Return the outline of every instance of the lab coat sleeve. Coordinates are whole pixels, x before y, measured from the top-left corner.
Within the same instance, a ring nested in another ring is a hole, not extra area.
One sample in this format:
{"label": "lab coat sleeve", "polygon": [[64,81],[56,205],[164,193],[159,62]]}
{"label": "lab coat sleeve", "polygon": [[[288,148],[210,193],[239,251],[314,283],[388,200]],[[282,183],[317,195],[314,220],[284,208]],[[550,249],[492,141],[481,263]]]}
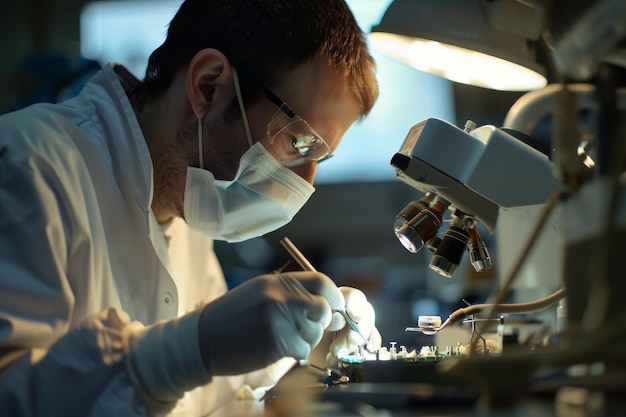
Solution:
{"label": "lab coat sleeve", "polygon": [[65,334],[48,349],[33,349],[29,350],[4,369],[0,375],[0,415],[17,417],[24,416],[102,416],[121,415],[133,417],[166,414],[171,407],[165,408],[153,414],[148,411],[129,377],[125,352],[124,333],[131,323],[126,314],[116,309],[108,309],[90,318],[78,328]]}
{"label": "lab coat sleeve", "polygon": [[[89,232],[90,218],[95,212],[85,205],[96,200],[86,181],[87,176],[68,148],[65,160],[53,160],[59,153],[47,148],[37,155],[24,157],[14,148],[0,141],[0,416],[145,416],[150,414],[130,376],[122,335],[133,326],[126,314],[115,308],[101,312],[89,311],[89,304],[99,304],[99,299],[80,300],[75,295],[81,286],[97,283],[105,266],[89,255],[93,250]],[[167,404],[154,412],[165,413],[174,404]],[[102,287],[89,294],[100,294],[108,289]],[[74,190],[70,198],[67,190]]]}

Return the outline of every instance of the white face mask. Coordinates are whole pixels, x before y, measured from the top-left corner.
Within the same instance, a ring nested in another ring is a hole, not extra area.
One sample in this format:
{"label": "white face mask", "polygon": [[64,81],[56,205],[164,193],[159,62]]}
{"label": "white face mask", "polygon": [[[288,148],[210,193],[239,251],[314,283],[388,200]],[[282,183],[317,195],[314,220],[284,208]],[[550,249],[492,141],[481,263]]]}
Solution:
{"label": "white face mask", "polygon": [[[184,211],[187,224],[193,229],[201,232],[215,239],[236,242],[258,237],[273,231],[289,223],[313,193],[315,188],[297,174],[282,165],[259,143],[254,144],[241,158],[238,171],[233,180],[216,180],[212,173],[202,168],[202,124],[199,119],[199,134],[200,168],[188,166],[184,196]],[[247,118],[244,111],[243,116],[249,143],[253,143],[247,123]],[[237,95],[241,107],[243,107],[238,88],[238,82],[235,74]]]}
{"label": "white face mask", "polygon": [[279,164],[260,143],[256,143],[241,158],[239,169],[234,179],[230,181],[216,180],[211,172],[200,168],[188,167],[184,201],[185,218],[190,227],[215,239],[236,242],[264,235],[281,227],[289,222],[302,207],[314,191],[314,187],[290,170]]}

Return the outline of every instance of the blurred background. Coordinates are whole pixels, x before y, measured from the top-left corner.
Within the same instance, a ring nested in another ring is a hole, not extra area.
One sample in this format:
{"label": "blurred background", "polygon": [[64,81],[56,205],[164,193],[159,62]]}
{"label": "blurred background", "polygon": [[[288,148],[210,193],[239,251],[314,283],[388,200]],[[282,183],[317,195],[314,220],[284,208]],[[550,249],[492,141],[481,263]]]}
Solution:
{"label": "blurred background", "polygon": [[[452,279],[443,278],[428,269],[429,252],[408,253],[400,244],[393,233],[393,222],[396,215],[407,203],[422,197],[416,190],[397,180],[389,161],[402,143],[411,125],[430,117],[440,118],[462,127],[468,118],[480,125],[489,124],[500,126],[509,108],[523,93],[503,92],[453,83],[437,76],[421,72],[385,57],[373,50],[377,62],[381,96],[369,117],[349,130],[334,157],[319,166],[315,194],[290,225],[264,237],[237,244],[217,242],[215,247],[230,286],[234,286],[256,275],[274,270],[284,264],[289,257],[278,241],[285,236],[289,237],[319,271],[325,272],[340,285],[354,286],[364,291],[377,311],[377,323],[385,343],[397,341],[398,345],[415,346],[429,344],[414,333],[405,333],[405,327],[415,325],[418,315],[446,315],[466,303],[485,300],[495,284],[495,273],[476,274],[466,258]],[[38,101],[57,101],[74,95],[102,64],[113,60],[124,64],[141,79],[148,56],[164,39],[168,23],[179,4],[180,0],[133,0],[105,1],[66,0],[23,0],[4,3],[0,21],[0,34],[3,56],[0,62],[0,113],[8,112]],[[391,0],[348,0],[363,30],[367,32],[378,23]],[[494,265],[499,261],[493,236],[484,230],[482,234],[490,249]]]}

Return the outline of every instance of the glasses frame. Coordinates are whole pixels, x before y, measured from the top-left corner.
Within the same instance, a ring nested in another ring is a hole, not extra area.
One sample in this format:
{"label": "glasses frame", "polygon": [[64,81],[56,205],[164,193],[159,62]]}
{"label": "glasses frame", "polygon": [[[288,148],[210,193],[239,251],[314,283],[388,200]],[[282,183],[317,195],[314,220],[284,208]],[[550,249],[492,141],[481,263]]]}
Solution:
{"label": "glasses frame", "polygon": [[278,107],[284,113],[291,119],[298,120],[302,122],[326,147],[328,149],[328,153],[319,158],[308,161],[303,162],[302,164],[315,161],[318,164],[330,158],[334,155],[327,143],[318,133],[303,119],[292,110],[289,106],[267,87],[263,85],[260,85],[263,91],[265,96]]}

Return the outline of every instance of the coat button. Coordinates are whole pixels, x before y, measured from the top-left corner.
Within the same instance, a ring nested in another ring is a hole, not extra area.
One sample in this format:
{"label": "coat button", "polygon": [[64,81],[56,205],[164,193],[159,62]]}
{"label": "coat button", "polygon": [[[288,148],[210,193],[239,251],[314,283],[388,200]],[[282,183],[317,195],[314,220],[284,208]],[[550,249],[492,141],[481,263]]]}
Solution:
{"label": "coat button", "polygon": [[164,293],[163,292],[162,299],[164,303],[164,304],[169,306],[173,305],[174,301],[174,298],[172,294],[168,292]]}

